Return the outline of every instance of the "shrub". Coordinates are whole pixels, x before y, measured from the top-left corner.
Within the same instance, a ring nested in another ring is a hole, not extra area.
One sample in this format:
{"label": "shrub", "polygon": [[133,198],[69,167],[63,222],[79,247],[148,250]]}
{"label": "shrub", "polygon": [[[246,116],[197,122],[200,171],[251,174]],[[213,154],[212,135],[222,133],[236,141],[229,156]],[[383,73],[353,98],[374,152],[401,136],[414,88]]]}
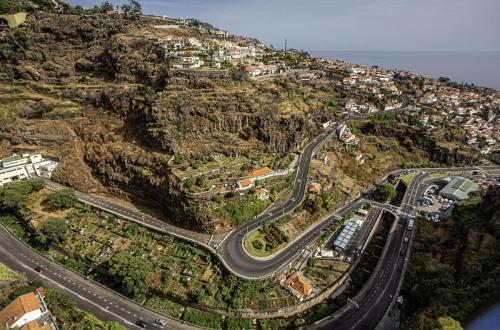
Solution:
{"label": "shrub", "polygon": [[226,320],[226,328],[228,329],[241,330],[251,329],[252,327],[252,322],[250,319],[246,319],[234,317],[227,317]]}
{"label": "shrub", "polygon": [[254,248],[259,250],[263,248],[263,243],[259,240],[255,239],[257,240],[253,240],[252,243],[252,244]]}
{"label": "shrub", "polygon": [[14,182],[7,185],[7,186],[0,189],[0,208],[8,210],[16,210],[24,206],[29,194],[36,191],[40,190],[43,186],[43,180],[31,180]]}
{"label": "shrub", "polygon": [[45,222],[41,228],[42,235],[40,239],[41,243],[47,244],[54,243],[59,243],[63,242],[66,238],[66,234],[69,229],[69,226],[64,219],[53,218],[49,218],[46,223]]}
{"label": "shrub", "polygon": [[182,319],[185,321],[193,324],[202,326],[213,329],[221,329],[221,318],[219,315],[201,311],[190,308],[186,308],[183,314]]}
{"label": "shrub", "polygon": [[389,201],[395,197],[396,195],[396,190],[394,186],[390,184],[382,184],[377,186],[377,190],[376,192],[377,198],[381,201],[385,202]]}
{"label": "shrub", "polygon": [[122,291],[133,298],[138,298],[142,297],[148,293],[151,282],[151,278],[153,271],[153,265],[147,260],[140,257],[133,256],[126,252],[119,252],[112,257],[108,262],[108,271],[114,278],[117,283],[121,285]]}
{"label": "shrub", "polygon": [[64,189],[53,192],[45,199],[45,204],[49,209],[53,210],[71,208],[75,206],[78,201],[72,189]]}

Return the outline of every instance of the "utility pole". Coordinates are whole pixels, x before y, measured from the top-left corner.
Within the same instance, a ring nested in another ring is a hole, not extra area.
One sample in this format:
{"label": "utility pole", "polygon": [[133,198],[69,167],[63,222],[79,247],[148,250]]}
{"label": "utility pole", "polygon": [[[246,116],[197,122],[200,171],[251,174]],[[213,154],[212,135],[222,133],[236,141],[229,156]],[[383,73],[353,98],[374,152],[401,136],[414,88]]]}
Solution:
{"label": "utility pole", "polygon": [[285,38],[285,57],[287,54],[287,38]]}

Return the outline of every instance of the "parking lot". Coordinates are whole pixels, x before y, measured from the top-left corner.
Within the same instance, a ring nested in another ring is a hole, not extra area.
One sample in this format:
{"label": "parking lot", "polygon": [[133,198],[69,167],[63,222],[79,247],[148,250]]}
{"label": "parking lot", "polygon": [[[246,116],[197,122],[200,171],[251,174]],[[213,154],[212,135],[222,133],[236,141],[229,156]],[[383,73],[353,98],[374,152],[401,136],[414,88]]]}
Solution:
{"label": "parking lot", "polygon": [[446,217],[450,214],[455,202],[451,200],[438,195],[439,191],[441,187],[435,183],[426,190],[418,208],[419,213],[426,219],[430,221],[437,222]]}

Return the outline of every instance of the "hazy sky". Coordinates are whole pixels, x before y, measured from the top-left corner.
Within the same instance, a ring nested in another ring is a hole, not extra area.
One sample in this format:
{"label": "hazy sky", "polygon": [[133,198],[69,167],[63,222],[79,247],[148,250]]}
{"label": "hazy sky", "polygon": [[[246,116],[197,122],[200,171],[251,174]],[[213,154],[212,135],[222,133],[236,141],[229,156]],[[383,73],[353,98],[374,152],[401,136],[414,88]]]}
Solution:
{"label": "hazy sky", "polygon": [[[235,34],[255,37],[266,43],[282,48],[287,37],[289,47],[308,50],[489,50],[500,51],[500,0],[142,0],[143,13],[165,15],[172,17],[194,17]],[[87,7],[100,4],[102,0],[66,0],[67,2]],[[122,1],[110,1],[121,5]]]}

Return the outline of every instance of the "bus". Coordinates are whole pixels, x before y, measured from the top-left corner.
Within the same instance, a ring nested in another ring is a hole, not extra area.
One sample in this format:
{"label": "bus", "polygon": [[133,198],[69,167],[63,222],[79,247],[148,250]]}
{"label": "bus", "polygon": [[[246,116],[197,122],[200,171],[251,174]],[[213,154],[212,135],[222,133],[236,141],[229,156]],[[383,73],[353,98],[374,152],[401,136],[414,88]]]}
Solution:
{"label": "bus", "polygon": [[412,230],[414,225],[414,220],[412,219],[410,219],[408,223],[408,230]]}

